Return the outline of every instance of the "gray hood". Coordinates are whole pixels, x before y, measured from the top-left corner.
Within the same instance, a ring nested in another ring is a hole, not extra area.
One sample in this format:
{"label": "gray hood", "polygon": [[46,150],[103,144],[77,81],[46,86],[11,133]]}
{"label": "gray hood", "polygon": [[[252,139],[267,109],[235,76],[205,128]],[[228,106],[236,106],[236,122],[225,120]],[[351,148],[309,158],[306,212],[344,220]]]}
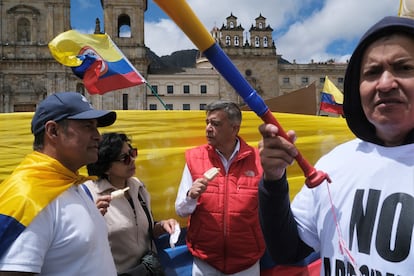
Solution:
{"label": "gray hood", "polygon": [[[370,28],[362,37],[352,55],[346,71],[344,83],[344,100],[343,105],[344,115],[348,125],[352,132],[359,138],[376,144],[383,145],[383,142],[375,135],[375,127],[369,122],[364,113],[362,108],[359,89],[361,62],[363,54],[368,46],[379,38],[395,32],[404,32],[414,37],[414,19],[395,16],[390,16],[382,19]],[[414,142],[413,131],[409,138],[408,136],[405,144]]]}

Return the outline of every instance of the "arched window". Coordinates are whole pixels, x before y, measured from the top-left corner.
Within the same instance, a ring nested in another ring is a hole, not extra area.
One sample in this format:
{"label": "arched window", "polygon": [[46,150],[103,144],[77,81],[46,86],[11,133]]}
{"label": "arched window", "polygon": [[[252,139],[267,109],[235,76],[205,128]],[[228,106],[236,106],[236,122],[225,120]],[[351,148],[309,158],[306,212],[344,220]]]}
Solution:
{"label": "arched window", "polygon": [[239,44],[239,36],[234,36],[234,44],[235,46],[239,46],[240,42]]}
{"label": "arched window", "polygon": [[22,42],[27,42],[31,41],[30,22],[28,19],[24,18],[20,18],[17,22],[17,41]]}
{"label": "arched window", "polygon": [[124,14],[118,17],[118,37],[131,37],[131,21],[129,16]]}
{"label": "arched window", "polygon": [[263,23],[261,21],[259,24],[259,29],[263,29]]}
{"label": "arched window", "polygon": [[231,40],[230,36],[226,36],[225,41],[225,42],[227,46],[231,45]]}
{"label": "arched window", "polygon": [[265,37],[263,37],[263,46],[267,48],[268,46],[268,39],[265,35]]}
{"label": "arched window", "polygon": [[260,39],[257,35],[255,38],[255,47],[260,47]]}
{"label": "arched window", "polygon": [[234,27],[234,22],[230,22],[230,28],[233,29]]}

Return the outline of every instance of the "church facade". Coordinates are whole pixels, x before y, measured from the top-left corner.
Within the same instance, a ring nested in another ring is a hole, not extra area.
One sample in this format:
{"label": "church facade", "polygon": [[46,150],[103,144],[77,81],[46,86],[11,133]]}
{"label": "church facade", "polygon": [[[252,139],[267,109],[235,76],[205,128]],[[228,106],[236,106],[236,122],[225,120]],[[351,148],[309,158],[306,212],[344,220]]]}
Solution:
{"label": "church facade", "polygon": [[[97,20],[94,33],[107,33],[147,81],[149,85],[145,84],[100,95],[89,95],[83,86],[82,81],[73,74],[71,69],[56,62],[50,54],[47,44],[60,33],[71,29],[70,20],[70,0],[33,0],[24,4],[20,1],[10,0],[1,0],[0,8],[0,112],[34,111],[37,104],[48,95],[58,91],[77,91],[85,95],[96,108],[119,110],[125,109],[148,110],[170,109],[177,110],[201,110],[210,102],[216,99],[225,99],[234,101],[242,105],[243,101],[226,81],[201,54],[197,57],[195,68],[187,68],[175,73],[149,72],[150,61],[148,57],[144,39],[144,15],[147,8],[147,0],[101,0],[104,16],[103,25]],[[328,63],[317,63],[301,64],[282,62],[272,38],[272,29],[261,14],[255,18],[248,31],[238,24],[236,15],[230,14],[223,25],[212,29],[211,34],[257,93],[264,99],[280,96],[315,82],[318,90],[322,89],[324,78],[327,74],[341,90],[346,64]],[[128,31],[125,36],[125,27]]]}

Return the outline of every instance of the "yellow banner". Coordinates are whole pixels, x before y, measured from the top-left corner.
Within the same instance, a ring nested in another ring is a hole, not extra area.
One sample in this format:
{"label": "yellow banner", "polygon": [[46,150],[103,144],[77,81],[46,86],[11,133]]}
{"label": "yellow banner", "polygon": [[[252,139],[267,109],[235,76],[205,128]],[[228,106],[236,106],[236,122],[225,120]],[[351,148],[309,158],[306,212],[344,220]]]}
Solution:
{"label": "yellow banner", "polygon": [[[184,151],[189,148],[206,143],[205,134],[205,111],[133,111],[117,111],[118,118],[113,126],[100,129],[101,133],[113,131],[124,132],[132,138],[133,146],[137,147],[139,152],[136,162],[137,167],[136,176],[144,182],[151,194],[153,214],[156,220],[172,217],[177,218],[182,226],[186,225],[186,220],[180,219],[175,213],[174,204],[184,165]],[[298,138],[296,144],[303,156],[312,164],[324,154],[337,145],[354,137],[347,127],[344,119],[315,116],[279,113],[273,113],[277,119],[286,131],[292,129],[296,131]],[[22,160],[24,156],[32,151],[33,136],[30,131],[30,124],[33,113],[6,113],[0,115],[0,183],[4,180]],[[243,119],[240,134],[250,145],[257,146],[260,136],[258,132],[258,127],[262,122],[253,111],[243,111]],[[304,183],[303,171],[295,164],[288,169],[291,197],[295,195]],[[82,168],[81,173],[87,175],[86,169]]]}

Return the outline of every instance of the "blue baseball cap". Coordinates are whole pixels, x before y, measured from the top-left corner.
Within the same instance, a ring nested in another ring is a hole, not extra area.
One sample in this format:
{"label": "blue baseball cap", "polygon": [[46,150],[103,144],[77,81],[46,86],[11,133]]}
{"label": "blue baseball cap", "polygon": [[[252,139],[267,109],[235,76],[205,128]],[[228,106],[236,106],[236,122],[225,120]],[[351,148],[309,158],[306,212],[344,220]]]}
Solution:
{"label": "blue baseball cap", "polygon": [[87,99],[82,94],[75,92],[59,92],[46,97],[37,107],[31,123],[31,131],[35,136],[44,130],[46,122],[51,121],[60,121],[64,119],[81,120],[96,119],[99,127],[103,127],[111,125],[116,121],[116,115],[115,111],[99,110],[94,109]]}

